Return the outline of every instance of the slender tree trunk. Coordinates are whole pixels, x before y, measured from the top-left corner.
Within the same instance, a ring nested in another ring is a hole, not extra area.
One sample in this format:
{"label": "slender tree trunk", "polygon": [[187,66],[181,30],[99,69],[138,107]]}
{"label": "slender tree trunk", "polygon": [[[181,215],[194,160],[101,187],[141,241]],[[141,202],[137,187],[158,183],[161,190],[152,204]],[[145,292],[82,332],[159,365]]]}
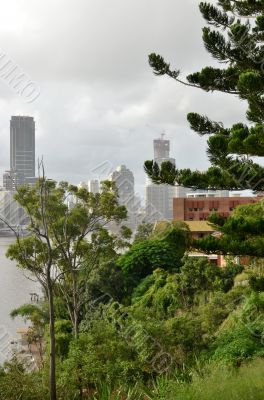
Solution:
{"label": "slender tree trunk", "polygon": [[78,336],[78,316],[76,310],[74,310],[74,337],[77,338]]}
{"label": "slender tree trunk", "polygon": [[73,283],[73,311],[74,327],[73,325],[74,335],[76,339],[78,335],[78,324],[79,320],[78,315],[78,307],[77,288],[77,277],[75,272],[74,271],[72,275]]}
{"label": "slender tree trunk", "polygon": [[50,369],[49,374],[50,396],[50,400],[56,400],[57,396],[56,395],[56,362],[55,358],[56,354],[55,349],[55,325],[54,304],[53,291],[51,279],[50,274],[49,274],[47,279],[49,308],[49,322],[50,344]]}

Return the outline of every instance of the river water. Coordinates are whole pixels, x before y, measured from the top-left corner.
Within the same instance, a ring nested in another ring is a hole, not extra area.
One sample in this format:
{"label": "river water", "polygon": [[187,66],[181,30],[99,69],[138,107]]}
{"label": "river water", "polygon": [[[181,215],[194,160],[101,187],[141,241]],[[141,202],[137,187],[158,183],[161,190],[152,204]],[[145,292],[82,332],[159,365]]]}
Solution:
{"label": "river water", "polygon": [[12,320],[9,315],[12,310],[25,303],[29,303],[31,299],[29,293],[33,293],[35,292],[40,293],[39,285],[31,280],[27,279],[26,275],[21,269],[17,268],[16,263],[6,258],[5,254],[9,246],[15,239],[11,237],[0,237],[0,363],[6,358],[8,357],[8,353],[7,346],[13,339],[17,337],[17,329],[26,325],[25,321],[21,318],[16,318]]}

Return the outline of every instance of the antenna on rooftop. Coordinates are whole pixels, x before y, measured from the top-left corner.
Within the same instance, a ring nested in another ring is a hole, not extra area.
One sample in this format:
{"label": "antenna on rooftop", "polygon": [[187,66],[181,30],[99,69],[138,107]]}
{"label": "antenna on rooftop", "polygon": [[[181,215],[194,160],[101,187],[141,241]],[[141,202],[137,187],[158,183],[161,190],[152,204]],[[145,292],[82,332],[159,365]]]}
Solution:
{"label": "antenna on rooftop", "polygon": [[[147,127],[153,130],[157,133],[160,133],[160,130],[156,128],[149,124],[146,124]],[[164,131],[161,133],[161,139],[164,140],[164,138],[166,135],[166,130],[162,130]]]}

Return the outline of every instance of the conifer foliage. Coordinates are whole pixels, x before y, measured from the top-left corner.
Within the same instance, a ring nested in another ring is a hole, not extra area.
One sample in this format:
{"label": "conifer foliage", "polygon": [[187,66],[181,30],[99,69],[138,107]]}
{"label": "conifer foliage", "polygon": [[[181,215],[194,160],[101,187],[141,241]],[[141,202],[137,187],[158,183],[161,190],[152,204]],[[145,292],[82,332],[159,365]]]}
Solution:
{"label": "conifer foliage", "polygon": [[239,122],[230,127],[226,127],[221,123],[212,121],[206,116],[192,112],[188,114],[187,118],[192,129],[202,136],[209,135],[207,152],[211,165],[207,171],[203,172],[186,169],[177,169],[171,163],[166,162],[159,166],[151,160],[145,162],[145,171],[155,184],[167,183],[173,185],[177,184],[196,189],[219,189],[238,190],[251,189],[256,192],[264,191],[264,168],[253,159],[257,156],[264,157],[264,44],[264,0],[249,0],[245,1],[219,0],[217,5],[201,2],[199,6],[201,14],[208,24],[203,29],[203,40],[205,48],[220,64],[220,68],[207,66],[200,71],[188,75],[185,80],[181,79],[179,70],[171,68],[161,55],[153,53],[149,55],[149,62],[156,76],[167,75],[179,83],[209,92],[220,92],[237,96],[248,104],[247,116],[248,124]]}

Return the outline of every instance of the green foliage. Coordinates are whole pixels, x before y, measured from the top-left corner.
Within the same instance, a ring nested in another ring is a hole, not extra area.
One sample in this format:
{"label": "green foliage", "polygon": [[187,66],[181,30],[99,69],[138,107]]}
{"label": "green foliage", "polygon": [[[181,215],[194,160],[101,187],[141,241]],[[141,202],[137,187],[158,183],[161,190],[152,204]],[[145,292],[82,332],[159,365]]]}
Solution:
{"label": "green foliage", "polygon": [[[103,181],[100,193],[94,194],[64,182],[58,184],[54,181],[42,177],[34,187],[19,187],[15,197],[18,202],[25,210],[30,220],[29,228],[30,235],[26,237],[17,239],[16,243],[9,246],[7,256],[18,263],[18,266],[33,273],[42,285],[46,295],[48,298],[48,277],[52,265],[60,279],[55,282],[51,277],[53,291],[61,291],[68,317],[73,322],[73,329],[77,335],[78,326],[86,296],[86,281],[92,270],[110,260],[116,258],[119,250],[128,247],[131,233],[126,227],[122,226],[119,235],[112,235],[105,229],[105,225],[112,221],[119,223],[126,218],[127,213],[125,207],[119,205],[117,190],[113,182]],[[68,198],[74,198],[73,206],[68,207],[67,202]],[[92,236],[90,241],[86,240],[87,235]]]}
{"label": "green foliage", "polygon": [[164,269],[156,269],[153,274],[144,279],[134,291],[133,296],[134,303],[133,308],[134,312],[141,317],[145,318],[145,310],[149,309],[149,317],[160,319],[163,319],[174,314],[177,309],[181,304],[179,289],[177,281],[177,274],[168,274]]}
{"label": "green foliage", "polygon": [[150,388],[136,386],[130,389],[124,387],[117,390],[113,390],[110,385],[104,384],[98,389],[98,393],[94,395],[93,400],[154,400],[210,400],[214,399],[219,400],[234,400],[238,399],[245,400],[251,399],[258,400],[262,400],[263,396],[263,377],[264,367],[262,359],[256,359],[253,363],[243,366],[238,373],[234,370],[217,366],[213,364],[207,366],[197,373],[197,371],[189,371],[192,377],[192,383],[182,382],[177,373],[172,377],[161,376],[157,380]]}
{"label": "green foliage", "polygon": [[220,218],[216,215],[212,215],[209,219],[216,227],[216,229],[222,233],[221,237],[216,237],[210,236],[194,241],[193,246],[202,250],[208,253],[215,253],[235,255],[243,255],[256,257],[260,258],[264,256],[264,230],[263,207],[263,201],[260,201],[253,205],[248,205],[236,207],[232,215],[228,219],[224,220]]}
{"label": "green foliage", "polygon": [[264,293],[260,294],[253,294],[248,298],[244,298],[242,305],[230,315],[224,326],[220,330],[215,343],[214,344],[215,350],[213,355],[213,359],[218,360],[225,360],[226,362],[230,362],[236,365],[240,365],[243,360],[256,356],[264,356],[263,340],[264,336]]}
{"label": "green foliage", "polygon": [[132,302],[137,310],[142,308],[142,315],[146,308],[158,318],[164,318],[174,314],[178,308],[187,308],[198,305],[202,302],[208,302],[210,298],[210,294],[214,292],[221,291],[227,292],[233,287],[234,281],[234,277],[241,272],[241,266],[229,265],[225,269],[221,269],[216,265],[208,263],[207,258],[190,258],[186,257],[182,261],[183,265],[178,273],[171,274],[162,269],[158,269],[141,281],[134,291],[132,297]]}
{"label": "green foliage", "polygon": [[[220,374],[220,365],[232,365],[238,367],[245,360],[264,355],[262,341],[264,329],[263,321],[264,305],[263,294],[252,294],[251,288],[242,286],[232,287],[233,277],[241,270],[230,262],[226,270],[211,264],[204,258],[197,259],[185,257],[178,272],[172,273],[163,269],[157,269],[150,275],[142,279],[133,293],[132,305],[125,306],[110,299],[104,304],[100,303],[100,298],[93,306],[87,305],[87,310],[81,325],[81,332],[77,338],[72,337],[70,321],[58,319],[55,324],[57,357],[60,361],[58,368],[58,394],[63,399],[83,398],[87,395],[94,399],[107,398],[120,399],[127,398],[143,400],[146,395],[150,398],[168,398],[191,392],[200,378],[210,382],[210,364],[215,365],[215,375]],[[159,362],[159,357],[166,356],[166,363]],[[155,240],[163,240],[165,234],[160,232],[160,238]],[[197,363],[201,363],[201,367],[196,368]],[[205,377],[196,376],[197,372]]]}
{"label": "green foliage", "polygon": [[252,399],[257,400],[262,400],[264,387],[263,381],[264,363],[263,359],[258,359],[251,364],[243,366],[239,372],[225,368],[212,364],[210,364],[202,370],[202,375],[193,371],[192,376],[192,383],[183,383],[176,379],[166,378],[160,378],[152,390],[147,392],[148,399],[155,400],[231,400],[239,399],[244,400]]}
{"label": "green foliage", "polygon": [[46,308],[40,305],[30,304],[25,304],[17,308],[12,310],[10,314],[11,318],[15,318],[18,316],[20,316],[29,320],[32,322],[33,326],[40,327],[44,327],[48,322],[48,312]]}
{"label": "green foliage", "polygon": [[137,230],[134,239],[134,244],[149,239],[153,231],[153,229],[154,225],[151,223],[143,223],[137,227]]}
{"label": "green foliage", "polygon": [[151,275],[149,275],[143,279],[141,281],[138,285],[133,291],[131,299],[132,299],[132,304],[140,299],[154,283],[155,281],[155,275],[153,274]]}
{"label": "green foliage", "polygon": [[42,379],[42,375],[38,372],[34,372],[28,373],[26,365],[22,362],[15,358],[13,360],[4,364],[0,369],[0,396],[1,400],[19,400],[17,399],[26,400],[48,400],[48,389],[45,383]]}
{"label": "green foliage", "polygon": [[264,276],[260,276],[252,275],[249,278],[249,284],[252,289],[257,292],[264,292]]}
{"label": "green foliage", "polygon": [[232,289],[232,288],[234,284],[234,278],[243,271],[244,267],[242,265],[238,264],[234,264],[233,262],[227,261],[227,264],[225,268],[221,269],[222,287],[222,289],[226,292]]}
{"label": "green foliage", "polygon": [[119,267],[116,264],[115,257],[112,261],[111,259],[107,262],[101,263],[88,274],[86,270],[87,265],[83,264],[83,278],[85,281],[85,287],[84,296],[85,300],[83,308],[83,313],[88,312],[89,303],[97,299],[106,294],[112,297],[116,301],[122,301],[125,295],[125,283],[123,274]]}
{"label": "green foliage", "polygon": [[60,376],[59,385],[66,398],[71,398],[80,388],[89,390],[98,386],[103,382],[112,384],[120,382],[136,382],[140,377],[140,367],[133,347],[128,346],[124,338],[118,334],[115,328],[105,320],[99,321],[92,323],[88,332],[81,333],[78,338],[71,342],[68,358],[62,363],[62,372]]}
{"label": "green foliage", "polygon": [[121,227],[119,235],[110,234],[106,229],[101,229],[92,234],[90,243],[89,244],[89,250],[86,254],[79,271],[79,278],[81,283],[83,303],[81,310],[82,315],[87,311],[87,304],[106,293],[111,296],[114,300],[121,301],[125,294],[124,279],[122,272],[115,263],[121,253],[131,245],[128,240],[130,237],[130,230],[128,231],[125,227]]}
{"label": "green foliage", "polygon": [[70,343],[72,338],[72,328],[71,321],[65,320],[57,320],[55,323],[56,346],[56,352],[57,356],[62,357],[63,357],[67,356],[69,348]]}
{"label": "green foliage", "polygon": [[149,240],[134,244],[128,251],[128,252],[120,257],[117,262],[117,265],[122,269],[124,276],[128,292],[129,293],[138,285],[140,281],[153,272],[156,268],[162,268],[171,271],[177,271],[181,265],[181,260],[187,248],[189,242],[189,238],[187,230],[180,227],[175,227],[163,232],[159,238]]}
{"label": "green foliage", "polygon": [[218,266],[209,263],[206,258],[194,259],[196,258],[187,258],[184,264],[181,269],[179,276],[179,289],[180,293],[186,304],[191,304],[195,301],[195,296],[201,293],[205,293],[206,296],[209,292],[220,288],[221,281],[221,271]]}
{"label": "green foliage", "polygon": [[[59,362],[60,362],[66,358],[68,354],[69,348],[69,346],[73,338],[72,327],[71,321],[67,320],[60,319],[56,319],[55,324],[55,337],[56,341],[55,346],[56,352],[56,356]],[[45,331],[45,337],[44,335],[46,345],[45,346],[45,351],[46,357],[47,359],[50,351],[50,346],[48,341],[49,337],[49,331],[48,326],[47,324]]]}
{"label": "green foliage", "polygon": [[[49,321],[49,363],[49,381],[50,399],[56,399],[56,351],[61,356],[66,356],[70,339],[69,333],[62,329],[62,324],[57,335],[57,347],[56,345],[55,306],[54,299],[59,287],[68,314],[68,318],[72,325],[72,330],[77,338],[82,311],[85,301],[85,281],[81,272],[81,265],[89,259],[88,265],[92,268],[96,265],[96,259],[102,260],[106,255],[116,254],[113,244],[118,248],[124,248],[130,236],[130,230],[121,227],[121,237],[111,237],[103,226],[110,222],[120,223],[127,215],[126,208],[119,205],[117,189],[113,182],[106,181],[102,183],[100,193],[94,194],[64,182],[58,184],[54,181],[46,178],[43,167],[43,175],[33,187],[29,186],[19,187],[13,198],[24,208],[29,220],[29,237],[16,236],[16,242],[10,245],[7,254],[9,258],[16,261],[18,266],[32,273],[41,285],[48,301]],[[102,242],[106,245],[107,250],[100,251]],[[73,205],[69,208],[68,201],[70,197],[73,201]],[[88,235],[93,236],[90,242],[86,239]]]}

